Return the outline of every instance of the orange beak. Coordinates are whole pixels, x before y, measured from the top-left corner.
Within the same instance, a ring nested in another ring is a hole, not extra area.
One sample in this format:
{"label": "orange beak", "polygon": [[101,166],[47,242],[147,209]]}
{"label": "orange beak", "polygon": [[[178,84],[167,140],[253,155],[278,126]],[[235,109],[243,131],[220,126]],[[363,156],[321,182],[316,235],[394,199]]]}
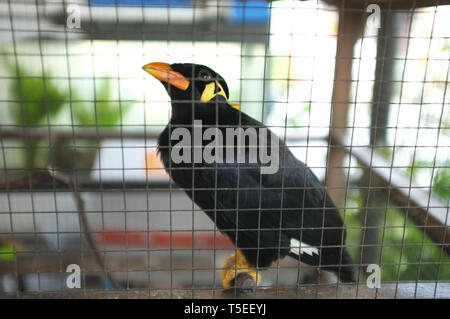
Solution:
{"label": "orange beak", "polygon": [[143,70],[147,72],[157,79],[161,81],[166,82],[179,89],[184,91],[190,86],[190,81],[185,78],[181,73],[175,71],[171,68],[169,64],[160,62],[154,62],[142,66]]}

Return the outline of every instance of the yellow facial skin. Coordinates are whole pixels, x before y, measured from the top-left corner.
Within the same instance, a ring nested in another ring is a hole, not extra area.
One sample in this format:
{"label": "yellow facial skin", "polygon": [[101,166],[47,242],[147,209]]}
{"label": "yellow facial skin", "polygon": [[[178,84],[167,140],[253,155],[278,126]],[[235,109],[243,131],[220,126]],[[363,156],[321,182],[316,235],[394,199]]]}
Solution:
{"label": "yellow facial skin", "polygon": [[[223,88],[217,80],[206,85],[204,90],[201,96],[201,101],[204,102],[208,102],[216,96],[218,95],[222,95],[226,100],[227,98],[225,92]],[[219,92],[214,93],[217,85],[218,88],[219,86]]]}
{"label": "yellow facial skin", "polygon": [[231,106],[237,110],[241,110],[240,104],[230,104]]}
{"label": "yellow facial skin", "polygon": [[[185,91],[190,85],[190,81],[186,79],[183,75],[171,69],[170,65],[166,63],[158,62],[152,62],[154,63],[149,63],[143,66],[143,70],[150,74],[157,79],[161,81],[166,82],[176,87],[181,90]],[[214,82],[207,84],[202,94],[201,99],[202,102],[208,102],[216,96],[221,95],[227,100],[226,96],[225,91],[221,85],[218,81],[214,81]],[[240,104],[230,104],[234,109],[240,110]],[[216,90],[216,85],[219,89],[219,92],[214,93]]]}
{"label": "yellow facial skin", "polygon": [[[218,81],[214,81],[214,82],[207,84],[201,96],[201,101],[205,103],[208,102],[216,96],[221,94],[227,101],[227,98],[224,90],[220,83]],[[234,109],[240,110],[240,105],[238,104],[230,104]],[[219,89],[219,92],[214,93],[216,90],[216,85]]]}

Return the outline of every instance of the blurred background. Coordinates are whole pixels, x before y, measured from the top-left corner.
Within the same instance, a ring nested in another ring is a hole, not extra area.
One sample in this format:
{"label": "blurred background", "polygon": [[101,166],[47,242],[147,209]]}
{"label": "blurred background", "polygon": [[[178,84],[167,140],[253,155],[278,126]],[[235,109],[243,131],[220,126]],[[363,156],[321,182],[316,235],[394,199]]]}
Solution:
{"label": "blurred background", "polygon": [[[48,0],[0,1],[0,293],[55,291],[66,290],[67,264],[79,264],[82,270],[82,289],[148,288],[220,288],[219,269],[234,246],[167,176],[155,151],[156,139],[170,118],[170,102],[162,85],[142,71],[141,66],[152,61],[200,63],[211,67],[227,79],[231,102],[240,104],[242,111],[262,121],[289,144],[294,154],[308,165],[325,185],[341,212],[348,230],[347,244],[364,283],[368,264],[380,264],[382,282],[450,281],[450,237],[448,216],[450,203],[450,7],[434,1],[373,1],[382,11],[367,11],[368,1],[317,1],[101,0],[58,1]],[[336,282],[336,278],[318,273],[315,268],[285,259],[265,272],[263,286],[289,286]],[[60,175],[48,175],[50,167]]]}

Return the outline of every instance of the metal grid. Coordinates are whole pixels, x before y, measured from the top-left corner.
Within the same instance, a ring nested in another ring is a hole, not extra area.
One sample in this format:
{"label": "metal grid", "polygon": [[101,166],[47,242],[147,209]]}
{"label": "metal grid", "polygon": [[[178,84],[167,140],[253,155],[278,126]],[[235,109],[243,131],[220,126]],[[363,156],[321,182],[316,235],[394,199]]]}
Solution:
{"label": "metal grid", "polygon": [[[450,274],[448,219],[450,179],[450,104],[448,95],[450,40],[448,24],[450,10],[445,1],[294,1],[290,2],[136,1],[39,1],[1,1],[2,88],[0,129],[1,157],[0,232],[1,295],[9,296],[63,294],[90,296],[95,292],[118,292],[127,297],[148,293],[147,297],[223,297],[219,274],[226,257],[237,249],[167,175],[155,159],[156,139],[170,117],[170,104],[159,83],[139,73],[141,65],[159,59],[170,62],[193,62],[205,64],[222,74],[231,88],[231,100],[240,103],[243,111],[263,122],[290,146],[291,151],[317,174],[340,211],[348,232],[346,245],[358,270],[356,283],[349,288],[327,272],[287,257],[261,272],[264,281],[251,293],[271,298],[314,297],[448,297]],[[370,263],[381,266],[381,289],[369,289],[366,283]],[[81,289],[67,288],[68,264],[81,266]],[[380,28],[368,28],[367,7],[372,3],[381,5]],[[80,27],[71,28],[73,10],[80,10]],[[319,22],[306,30],[297,16]],[[324,65],[332,76],[323,76]],[[310,65],[304,74],[298,68]],[[138,72],[127,70],[139,66]]]}

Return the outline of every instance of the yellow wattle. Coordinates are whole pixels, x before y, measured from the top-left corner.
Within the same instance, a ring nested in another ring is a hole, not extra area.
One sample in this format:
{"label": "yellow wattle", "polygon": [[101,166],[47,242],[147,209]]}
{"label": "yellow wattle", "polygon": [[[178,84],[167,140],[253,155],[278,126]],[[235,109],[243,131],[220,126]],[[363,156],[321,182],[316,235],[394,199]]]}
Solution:
{"label": "yellow wattle", "polygon": [[[200,100],[205,103],[208,102],[216,96],[218,95],[222,95],[227,101],[227,97],[223,88],[220,84],[219,82],[215,81],[206,85],[201,96]],[[216,84],[219,88],[219,92],[213,93],[215,92]]]}

